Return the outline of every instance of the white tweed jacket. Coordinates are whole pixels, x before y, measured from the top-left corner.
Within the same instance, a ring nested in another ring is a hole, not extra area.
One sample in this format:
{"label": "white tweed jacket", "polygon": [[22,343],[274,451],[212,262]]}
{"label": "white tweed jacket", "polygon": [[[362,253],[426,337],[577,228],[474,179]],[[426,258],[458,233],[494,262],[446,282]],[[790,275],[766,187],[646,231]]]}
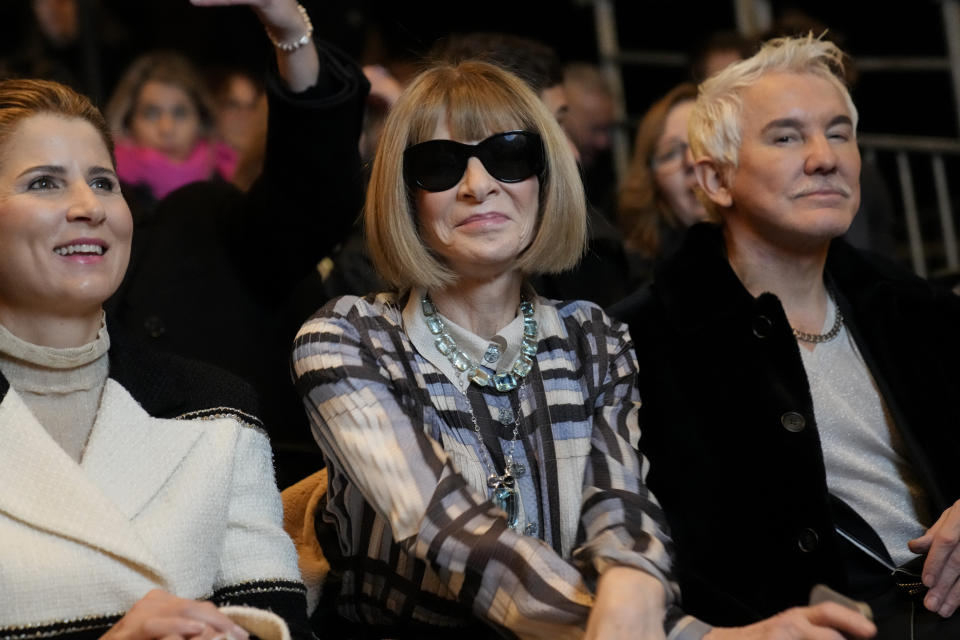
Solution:
{"label": "white tweed jacket", "polygon": [[216,407],[161,419],[151,415],[111,373],[87,447],[79,464],[69,457],[39,424],[15,390],[5,385],[0,411],[0,639],[100,634],[151,589],[162,589],[185,598],[213,600],[217,604],[250,604],[263,607],[262,594],[290,595],[303,602],[296,551],[282,528],[282,504],[273,478],[272,455],[264,432],[245,423],[243,411]]}

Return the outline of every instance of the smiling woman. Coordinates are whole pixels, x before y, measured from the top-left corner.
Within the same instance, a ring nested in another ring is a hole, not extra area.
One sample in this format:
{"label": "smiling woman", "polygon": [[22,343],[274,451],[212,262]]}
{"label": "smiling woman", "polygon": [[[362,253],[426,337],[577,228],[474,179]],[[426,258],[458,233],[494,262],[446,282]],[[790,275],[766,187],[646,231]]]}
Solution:
{"label": "smiling woman", "polygon": [[122,281],[130,255],[132,219],[116,178],[112,141],[103,117],[87,99],[58,83],[30,80],[0,81],[0,439],[0,548],[1,637],[210,638],[223,633],[240,640],[252,633],[269,640],[303,628],[304,599],[293,545],[282,531],[280,497],[273,481],[270,449],[247,388],[223,372],[154,352],[108,332],[102,306]]}
{"label": "smiling woman", "polygon": [[663,638],[664,608],[674,597],[667,538],[656,501],[644,487],[644,461],[634,452],[639,436],[634,378],[638,367],[627,332],[590,302],[555,302],[538,296],[526,280],[529,274],[561,271],[575,264],[584,250],[585,198],[571,149],[554,116],[517,77],[486,63],[470,61],[427,69],[401,95],[387,119],[373,166],[365,213],[366,230],[376,268],[396,290],[363,298],[348,296],[332,301],[303,326],[294,346],[293,369],[330,475],[321,513],[306,513],[306,531],[314,531],[337,577],[322,586],[325,606],[314,614],[317,634],[336,628],[344,637],[432,638],[538,637],[599,638]]}
{"label": "smiling woman", "polygon": [[[53,346],[78,346],[94,339],[100,324],[100,305],[119,286],[129,259],[132,224],[130,212],[121,194],[109,152],[96,128],[86,120],[42,113],[23,120],[6,139],[0,159],[0,255],[0,323],[15,334],[33,342],[47,343]],[[73,331],[63,331],[63,317],[86,320]]]}

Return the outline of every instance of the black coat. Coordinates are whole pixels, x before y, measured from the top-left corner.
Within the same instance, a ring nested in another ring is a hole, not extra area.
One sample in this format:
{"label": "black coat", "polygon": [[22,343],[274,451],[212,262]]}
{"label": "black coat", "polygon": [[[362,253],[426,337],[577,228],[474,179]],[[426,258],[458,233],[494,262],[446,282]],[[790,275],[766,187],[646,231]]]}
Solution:
{"label": "black coat", "polygon": [[[692,227],[680,251],[657,268],[654,284],[617,305],[610,313],[628,322],[640,362],[642,450],[650,462],[648,485],[662,503],[674,537],[684,610],[712,624],[739,625],[757,621],[789,607],[806,604],[811,586],[821,582],[860,598],[872,595],[849,569],[849,547],[834,532],[835,522],[853,520],[885,552],[874,532],[855,513],[846,514],[827,491],[824,463],[810,391],[799,349],[779,300],[769,292],[754,299],[744,288],[727,261],[720,230],[709,224]],[[960,496],[960,475],[955,471],[960,454],[960,298],[835,240],[826,262],[845,320],[907,444],[907,454],[930,498],[931,513],[938,514]]]}
{"label": "black coat", "polygon": [[136,217],[131,263],[122,286],[108,304],[114,321],[132,332],[146,337],[158,348],[218,365],[251,382],[263,398],[264,418],[271,435],[310,441],[301,405],[290,383],[288,357],[296,327],[283,325],[283,311],[293,288],[346,235],[362,204],[362,177],[357,147],[368,84],[356,64],[334,49],[318,45],[322,70],[317,85],[297,95],[284,88],[274,67],[267,79],[269,107],[268,138],[263,173],[247,194],[221,181],[196,182],[172,193],[147,214]]}

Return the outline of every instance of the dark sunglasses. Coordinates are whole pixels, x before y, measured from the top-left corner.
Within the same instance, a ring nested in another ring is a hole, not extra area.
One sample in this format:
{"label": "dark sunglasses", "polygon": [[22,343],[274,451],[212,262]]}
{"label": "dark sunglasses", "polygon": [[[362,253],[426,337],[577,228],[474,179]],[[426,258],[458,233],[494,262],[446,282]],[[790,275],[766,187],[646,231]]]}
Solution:
{"label": "dark sunglasses", "polygon": [[526,131],[510,131],[493,135],[475,145],[465,144],[449,140],[430,140],[411,146],[404,151],[403,160],[404,179],[410,188],[421,188],[431,192],[444,191],[453,187],[459,182],[464,174],[470,157],[477,157],[490,175],[499,181],[509,183],[519,182],[543,173],[545,166],[545,158],[542,140],[538,134]]}

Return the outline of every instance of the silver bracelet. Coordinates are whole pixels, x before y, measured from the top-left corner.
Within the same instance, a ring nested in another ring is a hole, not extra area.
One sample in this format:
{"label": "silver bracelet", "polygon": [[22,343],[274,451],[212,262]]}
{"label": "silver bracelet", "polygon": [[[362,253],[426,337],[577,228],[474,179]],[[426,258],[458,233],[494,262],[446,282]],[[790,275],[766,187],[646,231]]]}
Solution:
{"label": "silver bracelet", "polygon": [[269,28],[265,29],[269,39],[276,48],[285,52],[292,52],[306,45],[310,42],[313,31],[313,26],[306,9],[298,2],[297,7],[306,28],[306,33],[294,42],[280,42],[274,35]]}

